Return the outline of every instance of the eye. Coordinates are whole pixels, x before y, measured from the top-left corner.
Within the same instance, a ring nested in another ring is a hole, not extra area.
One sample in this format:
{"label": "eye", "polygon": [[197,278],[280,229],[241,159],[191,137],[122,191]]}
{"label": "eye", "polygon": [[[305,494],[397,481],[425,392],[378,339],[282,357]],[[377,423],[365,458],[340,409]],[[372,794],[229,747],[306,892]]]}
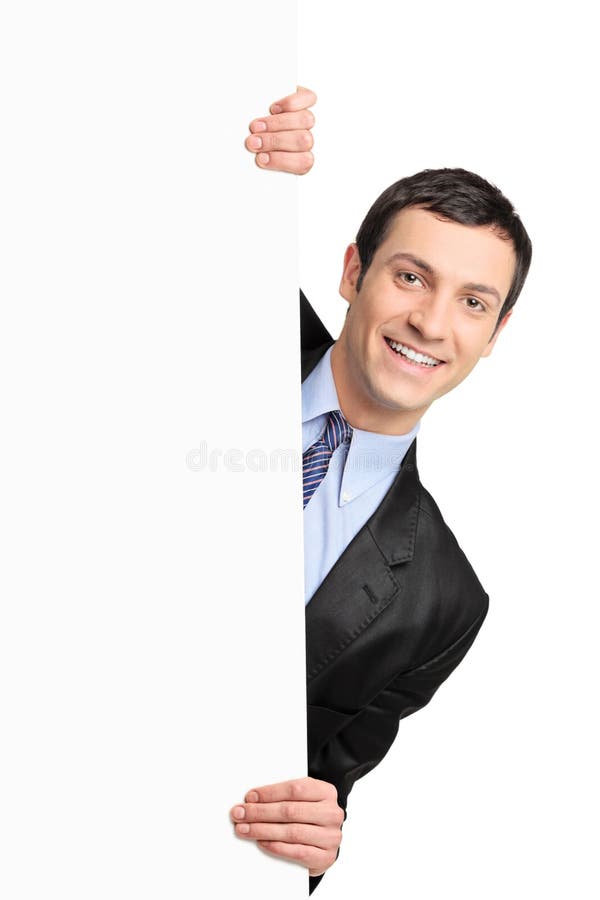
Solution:
{"label": "eye", "polygon": [[486,308],[485,304],[482,301],[475,297],[466,297],[465,301],[468,308],[474,310],[485,310]]}
{"label": "eye", "polygon": [[418,283],[422,285],[423,283],[420,278],[415,273],[409,272],[399,272],[396,276],[406,284],[410,285],[414,285]]}

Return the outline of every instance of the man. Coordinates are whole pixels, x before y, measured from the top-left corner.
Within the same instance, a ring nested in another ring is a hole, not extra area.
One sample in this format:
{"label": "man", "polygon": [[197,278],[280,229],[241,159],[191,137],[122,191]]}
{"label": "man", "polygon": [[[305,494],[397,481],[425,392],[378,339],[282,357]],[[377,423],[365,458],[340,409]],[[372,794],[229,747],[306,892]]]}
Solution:
{"label": "man", "polygon": [[[401,718],[423,707],[468,651],[485,617],[489,600],[431,497],[420,483],[416,466],[416,435],[420,419],[432,403],[463,381],[481,357],[488,356],[510,318],[531,262],[531,242],[511,204],[497,189],[478,176],[460,169],[427,170],[393,184],[377,199],[345,254],[340,293],[349,305],[340,337],[334,342],[302,294],[301,298],[303,445],[309,778],[254,789],[232,813],[238,835],[252,838],[272,853],[302,862],[309,870],[311,893],[323,873],[337,858],[348,795],[355,781],[379,763],[394,741]],[[260,167],[304,174],[312,166],[312,92],[302,89],[271,106],[272,115],[252,122],[246,144]]]}

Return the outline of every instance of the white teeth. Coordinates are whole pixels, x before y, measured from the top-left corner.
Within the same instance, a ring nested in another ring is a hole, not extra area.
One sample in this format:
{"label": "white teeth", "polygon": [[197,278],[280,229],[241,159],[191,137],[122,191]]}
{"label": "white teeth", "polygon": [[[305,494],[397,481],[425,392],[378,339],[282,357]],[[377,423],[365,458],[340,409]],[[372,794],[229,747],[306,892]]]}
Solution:
{"label": "white teeth", "polygon": [[388,339],[388,343],[395,351],[419,364],[433,367],[439,365],[441,361],[439,360],[420,353],[398,342]]}

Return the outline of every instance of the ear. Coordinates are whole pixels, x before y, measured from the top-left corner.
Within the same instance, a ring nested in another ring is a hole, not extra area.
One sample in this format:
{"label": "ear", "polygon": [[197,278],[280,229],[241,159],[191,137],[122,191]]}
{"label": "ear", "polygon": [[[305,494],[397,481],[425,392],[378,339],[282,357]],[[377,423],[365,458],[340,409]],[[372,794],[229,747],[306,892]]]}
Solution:
{"label": "ear", "polygon": [[361,265],[356,242],[347,247],[344,257],[344,266],[339,289],[341,296],[351,304],[356,296],[356,286],[361,270]]}
{"label": "ear", "polygon": [[484,351],[481,356],[484,357],[488,357],[491,353],[498,338],[501,332],[504,328],[511,317],[513,310],[511,309],[503,318],[496,330],[493,336],[488,343]]}

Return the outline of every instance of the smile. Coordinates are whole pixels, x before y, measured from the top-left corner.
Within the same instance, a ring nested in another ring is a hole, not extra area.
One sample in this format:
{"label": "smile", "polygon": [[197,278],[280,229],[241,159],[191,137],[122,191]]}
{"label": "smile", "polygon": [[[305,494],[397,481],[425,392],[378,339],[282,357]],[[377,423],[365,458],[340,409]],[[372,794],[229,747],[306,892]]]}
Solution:
{"label": "smile", "polygon": [[436,367],[443,363],[443,361],[419,352],[408,346],[385,337],[386,343],[398,354],[409,360],[412,364],[428,367]]}

